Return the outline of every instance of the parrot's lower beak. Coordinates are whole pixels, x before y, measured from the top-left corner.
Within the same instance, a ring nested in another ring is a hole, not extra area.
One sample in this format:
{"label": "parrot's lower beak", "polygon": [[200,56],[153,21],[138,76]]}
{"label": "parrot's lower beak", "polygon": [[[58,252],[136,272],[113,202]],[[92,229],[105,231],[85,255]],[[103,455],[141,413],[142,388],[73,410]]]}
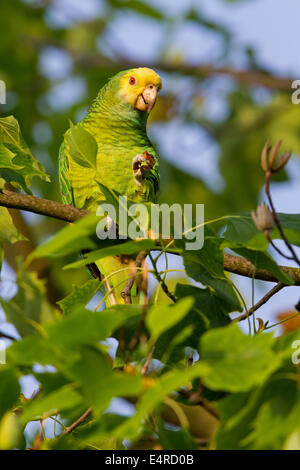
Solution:
{"label": "parrot's lower beak", "polygon": [[150,113],[154,106],[156,102],[158,91],[157,86],[151,84],[146,87],[141,95],[140,94],[136,103],[136,109]]}

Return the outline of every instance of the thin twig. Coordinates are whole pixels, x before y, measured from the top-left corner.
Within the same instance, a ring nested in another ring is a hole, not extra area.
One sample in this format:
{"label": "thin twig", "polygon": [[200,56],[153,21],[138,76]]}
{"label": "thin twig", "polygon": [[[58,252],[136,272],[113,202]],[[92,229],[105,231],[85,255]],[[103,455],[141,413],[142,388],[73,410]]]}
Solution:
{"label": "thin twig", "polygon": [[[270,180],[272,175],[272,171],[271,170],[267,170],[265,174],[265,191],[271,208],[274,221],[282,238],[285,243],[286,247],[287,247],[296,263],[300,266],[300,261],[297,256],[292,246],[289,242],[284,232],[276,212],[271,195],[270,190]],[[289,259],[292,259],[287,257],[284,255],[282,255]]]}
{"label": "thin twig", "polygon": [[155,346],[153,346],[151,350],[146,359],[146,361],[141,371],[141,374],[144,375],[148,372],[148,369],[153,357],[154,349],[155,351]]}
{"label": "thin twig", "polygon": [[92,412],[92,408],[90,406],[79,418],[64,430],[64,432],[59,436],[62,437],[68,434],[69,434],[75,429],[82,423],[84,422],[91,413]]}
{"label": "thin twig", "polygon": [[271,297],[277,293],[286,286],[282,283],[280,282],[275,286],[263,297],[252,307],[234,320],[239,322],[249,318],[252,314],[268,301]]}
{"label": "thin twig", "polygon": [[156,262],[151,255],[152,254],[148,254],[153,266],[154,274],[156,278],[161,286],[161,287],[168,297],[169,297],[175,304],[177,300],[175,296],[169,291],[168,287],[165,282],[161,277],[157,269]]}
{"label": "thin twig", "polygon": [[137,273],[137,269],[135,268],[140,268],[143,262],[147,256],[147,252],[143,250],[138,255],[135,262],[134,271],[133,275],[128,279],[121,293],[121,295],[124,300],[125,304],[130,304],[132,303],[131,294],[131,290],[135,281]]}
{"label": "thin twig", "polygon": [[9,335],[2,332],[0,332],[0,338],[3,338],[8,339],[12,341],[17,341],[17,339]]}
{"label": "thin twig", "polygon": [[266,237],[268,241],[275,251],[283,257],[289,260],[294,260],[294,258],[293,256],[289,256],[284,253],[276,246],[269,233],[265,232]]}

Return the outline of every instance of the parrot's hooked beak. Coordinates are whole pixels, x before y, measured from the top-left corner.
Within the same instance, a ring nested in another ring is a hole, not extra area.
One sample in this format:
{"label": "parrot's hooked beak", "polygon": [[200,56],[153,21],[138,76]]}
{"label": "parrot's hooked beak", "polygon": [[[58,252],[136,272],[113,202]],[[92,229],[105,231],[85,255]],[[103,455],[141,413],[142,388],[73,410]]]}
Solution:
{"label": "parrot's hooked beak", "polygon": [[148,113],[149,114],[153,108],[156,102],[158,91],[158,87],[152,84],[149,84],[139,96],[136,103],[136,109],[140,110],[141,111],[147,111]]}

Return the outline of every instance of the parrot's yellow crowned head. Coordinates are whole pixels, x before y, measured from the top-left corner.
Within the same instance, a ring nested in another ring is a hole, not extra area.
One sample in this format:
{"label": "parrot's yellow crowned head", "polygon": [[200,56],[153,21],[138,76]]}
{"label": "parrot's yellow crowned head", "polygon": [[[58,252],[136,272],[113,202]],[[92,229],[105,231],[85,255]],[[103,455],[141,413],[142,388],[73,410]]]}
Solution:
{"label": "parrot's yellow crowned head", "polygon": [[155,71],[149,68],[136,68],[127,71],[122,77],[120,84],[120,96],[128,102],[132,106],[138,110],[150,113],[154,106],[157,98],[157,94],[161,87],[161,78]]}

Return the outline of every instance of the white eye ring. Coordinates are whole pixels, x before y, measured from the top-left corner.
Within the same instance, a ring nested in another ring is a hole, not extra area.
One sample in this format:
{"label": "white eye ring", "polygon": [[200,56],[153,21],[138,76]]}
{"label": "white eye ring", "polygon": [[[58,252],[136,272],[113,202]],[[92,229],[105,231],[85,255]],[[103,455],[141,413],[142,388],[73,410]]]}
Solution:
{"label": "white eye ring", "polygon": [[136,83],[136,78],[133,76],[132,75],[129,79],[129,84],[131,85],[135,85]]}

